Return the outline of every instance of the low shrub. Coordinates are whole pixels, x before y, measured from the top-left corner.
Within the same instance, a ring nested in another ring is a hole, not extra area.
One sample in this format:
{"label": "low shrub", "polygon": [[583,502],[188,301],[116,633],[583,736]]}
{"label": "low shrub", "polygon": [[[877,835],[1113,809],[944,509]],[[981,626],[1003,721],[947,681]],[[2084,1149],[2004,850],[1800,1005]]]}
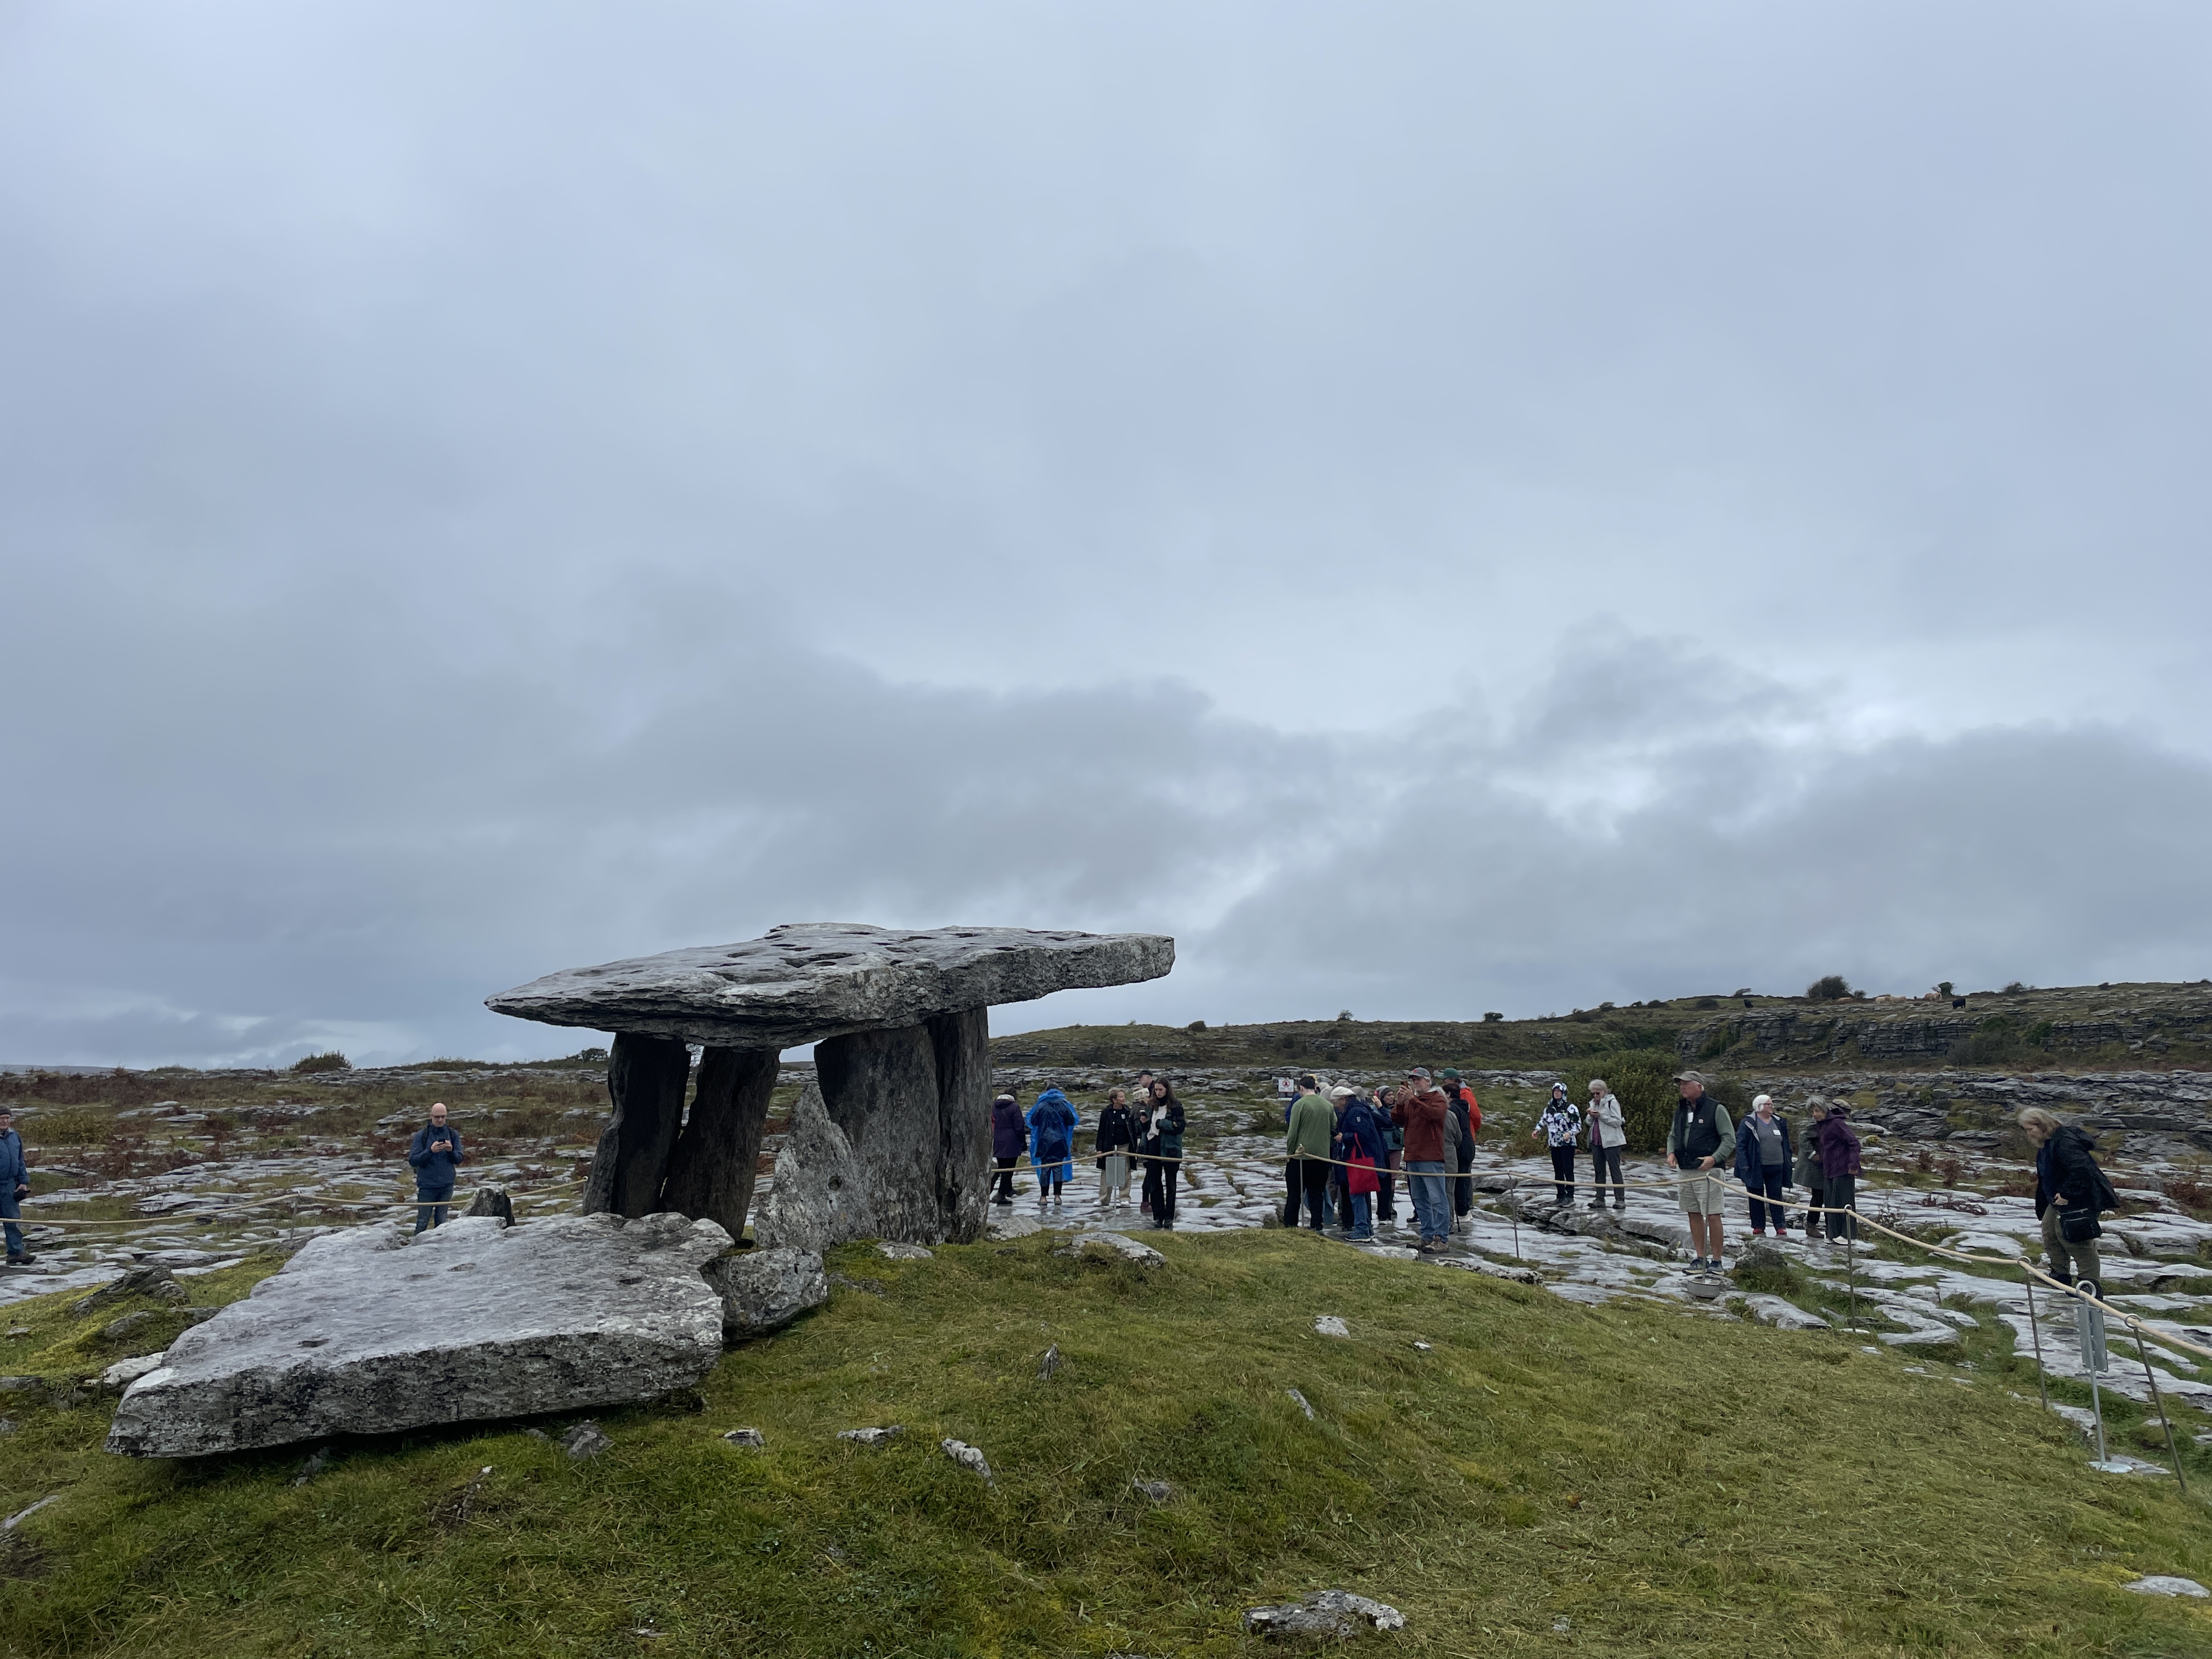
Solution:
{"label": "low shrub", "polygon": [[305,1056],[295,1061],[289,1069],[295,1073],[307,1074],[329,1073],[352,1069],[350,1062],[343,1053],[334,1050]]}
{"label": "low shrub", "polygon": [[1817,980],[1808,986],[1806,994],[1808,1000],[1818,1001],[1843,1000],[1852,996],[1852,989],[1844,975],[1830,974]]}

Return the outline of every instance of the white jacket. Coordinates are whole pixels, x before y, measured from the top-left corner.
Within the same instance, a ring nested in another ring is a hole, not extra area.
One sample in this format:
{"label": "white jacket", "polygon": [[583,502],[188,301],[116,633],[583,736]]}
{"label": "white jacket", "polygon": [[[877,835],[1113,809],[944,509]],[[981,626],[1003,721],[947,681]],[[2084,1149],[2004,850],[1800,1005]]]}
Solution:
{"label": "white jacket", "polygon": [[1587,1115],[1595,1120],[1594,1144],[1609,1148],[1625,1146],[1626,1138],[1622,1109],[1618,1097],[1609,1091],[1588,1107]]}

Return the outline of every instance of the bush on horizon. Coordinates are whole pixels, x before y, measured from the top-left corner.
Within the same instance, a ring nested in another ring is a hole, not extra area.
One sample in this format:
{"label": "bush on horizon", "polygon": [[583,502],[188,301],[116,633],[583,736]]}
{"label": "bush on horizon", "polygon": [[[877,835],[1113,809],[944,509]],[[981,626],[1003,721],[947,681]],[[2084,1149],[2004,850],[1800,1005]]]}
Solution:
{"label": "bush on horizon", "polygon": [[295,1061],[289,1069],[295,1073],[319,1073],[352,1069],[350,1062],[343,1053],[334,1050],[305,1056]]}

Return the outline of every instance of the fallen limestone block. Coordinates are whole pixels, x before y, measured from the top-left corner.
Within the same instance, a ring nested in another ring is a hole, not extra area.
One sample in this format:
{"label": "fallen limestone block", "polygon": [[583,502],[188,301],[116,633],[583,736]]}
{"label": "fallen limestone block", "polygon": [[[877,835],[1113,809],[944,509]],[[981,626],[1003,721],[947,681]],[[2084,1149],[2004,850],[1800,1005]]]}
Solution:
{"label": "fallen limestone block", "polygon": [[765,1447],[765,1437],[761,1431],[752,1428],[738,1428],[726,1432],[721,1437],[726,1442],[736,1446],[750,1449],[761,1449]]}
{"label": "fallen limestone block", "polygon": [[708,1263],[702,1270],[706,1279],[721,1295],[724,1338],[733,1342],[775,1331],[830,1299],[830,1281],[820,1254],[789,1247],[730,1253]]}
{"label": "fallen limestone block", "polygon": [[879,1241],[876,1247],[879,1254],[889,1259],[896,1261],[933,1260],[933,1253],[927,1247],[894,1241]]}
{"label": "fallen limestone block", "polygon": [[1779,1297],[1759,1292],[1745,1297],[1747,1305],[1753,1315],[1761,1322],[1781,1329],[1805,1331],[1825,1331],[1830,1328],[1826,1321],[1797,1307]]}
{"label": "fallen limestone block", "polygon": [[1315,1318],[1314,1328],[1316,1334],[1328,1337],[1349,1338],[1351,1334],[1346,1322],[1340,1316],[1324,1315]]}
{"label": "fallen limestone block", "polygon": [[503,1188],[486,1187],[478,1190],[464,1214],[465,1218],[495,1217],[511,1224],[514,1220],[512,1198]]}
{"label": "fallen limestone block", "polygon": [[1109,1252],[1141,1267],[1151,1268],[1165,1266],[1165,1258],[1158,1250],[1119,1233],[1102,1232],[1079,1236],[1052,1252],[1058,1256],[1078,1260],[1094,1251]]}
{"label": "fallen limestone block", "polygon": [[136,1333],[155,1321],[161,1316],[150,1310],[139,1310],[122,1316],[101,1328],[98,1335],[105,1341],[122,1342],[130,1340]]}
{"label": "fallen limestone block", "polygon": [[979,1475],[988,1485],[995,1485],[992,1472],[984,1455],[979,1449],[960,1440],[948,1437],[940,1440],[940,1449],[955,1462]]}
{"label": "fallen limestone block", "polygon": [[132,1383],[118,1407],[107,1449],[138,1456],[193,1456],[353,1434],[543,1414],[653,1398],[699,1382],[722,1353],[723,1298],[700,1271],[732,1243],[720,1225],[665,1213],[631,1220],[606,1215],[556,1217],[510,1228],[490,1218],[463,1218],[411,1237],[384,1224],[344,1230],[314,1239],[248,1297],[179,1337],[161,1366]]}
{"label": "fallen limestone block", "polygon": [[1273,1638],[1303,1636],[1349,1637],[1366,1632],[1395,1631],[1405,1627],[1404,1616],[1389,1605],[1346,1592],[1329,1589],[1307,1596],[1301,1603],[1251,1608],[1243,1618],[1246,1632]]}
{"label": "fallen limestone block", "polygon": [[587,1420],[574,1425],[561,1438],[560,1443],[572,1460],[583,1461],[611,1449],[613,1443],[595,1422]]}
{"label": "fallen limestone block", "polygon": [[141,1263],[125,1271],[118,1278],[73,1304],[69,1310],[73,1316],[82,1317],[138,1294],[176,1305],[189,1302],[189,1293],[166,1266],[154,1263]]}
{"label": "fallen limestone block", "polygon": [[838,1431],[837,1438],[872,1449],[882,1447],[903,1432],[902,1425],[895,1424],[890,1425],[861,1428]]}
{"label": "fallen limestone block", "polygon": [[162,1352],[124,1359],[109,1366],[100,1374],[100,1384],[103,1389],[118,1392],[162,1364],[166,1357]]}
{"label": "fallen limestone block", "polygon": [[2153,1574],[2122,1586],[2125,1590],[2145,1595],[2198,1598],[2212,1597],[2212,1591],[2196,1581],[2185,1577]]}

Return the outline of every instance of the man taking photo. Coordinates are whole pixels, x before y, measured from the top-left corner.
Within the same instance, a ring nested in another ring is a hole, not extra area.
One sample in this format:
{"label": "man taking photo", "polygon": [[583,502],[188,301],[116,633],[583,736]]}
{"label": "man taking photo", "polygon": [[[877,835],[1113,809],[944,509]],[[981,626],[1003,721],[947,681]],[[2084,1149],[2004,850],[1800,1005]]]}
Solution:
{"label": "man taking photo", "polygon": [[453,1194],[457,1168],[465,1158],[459,1132],[447,1123],[447,1108],[439,1102],[430,1108],[430,1121],[413,1137],[408,1157],[415,1170],[417,1186],[416,1234],[447,1219],[447,1206]]}

